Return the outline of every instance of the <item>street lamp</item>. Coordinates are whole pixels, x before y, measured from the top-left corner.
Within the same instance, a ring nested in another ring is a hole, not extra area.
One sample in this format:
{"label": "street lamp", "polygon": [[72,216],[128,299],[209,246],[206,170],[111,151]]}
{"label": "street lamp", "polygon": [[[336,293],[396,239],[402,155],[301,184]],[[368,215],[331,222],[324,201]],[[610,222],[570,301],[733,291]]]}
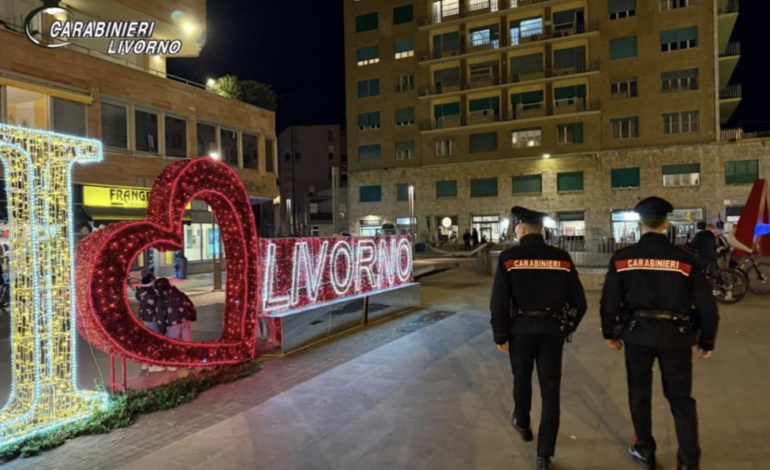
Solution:
{"label": "street lamp", "polygon": [[414,231],[414,221],[415,213],[414,200],[415,202],[414,195],[414,185],[410,184],[408,188],[409,203],[410,209],[409,221],[410,231],[410,235],[412,236],[413,244],[414,248],[416,237]]}

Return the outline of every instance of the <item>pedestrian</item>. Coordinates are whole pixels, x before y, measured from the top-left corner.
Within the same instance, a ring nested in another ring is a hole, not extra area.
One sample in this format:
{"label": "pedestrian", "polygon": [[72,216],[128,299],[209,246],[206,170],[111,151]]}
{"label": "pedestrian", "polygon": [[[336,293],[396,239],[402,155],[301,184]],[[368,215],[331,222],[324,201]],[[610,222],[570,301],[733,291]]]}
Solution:
{"label": "pedestrian", "polygon": [[536,365],[541,389],[542,411],[538,438],[536,468],[540,470],[552,470],[560,417],[560,390],[563,347],[566,339],[578,326],[587,309],[585,294],[577,272],[569,254],[561,249],[547,245],[542,234],[544,214],[516,206],[511,210],[515,232],[520,244],[501,252],[491,298],[491,322],[495,342],[499,350],[509,354],[513,375],[513,393],[514,409],[511,414],[511,424],[526,443],[534,439],[530,424],[530,416],[532,397],[532,373]]}
{"label": "pedestrian", "polygon": [[[151,270],[146,269],[141,272],[141,285],[135,289],[135,297],[139,302],[138,317],[150,331],[162,335],[166,335],[166,324],[162,312],[158,310],[159,302],[159,295],[155,285],[155,277]],[[166,369],[161,366],[151,366],[147,364],[141,364],[142,370],[148,370],[151,372],[160,372]]]}
{"label": "pedestrian", "polygon": [[470,251],[471,249],[471,243],[472,237],[468,229],[467,228],[463,236],[464,246],[464,250],[466,251]]}
{"label": "pedestrian", "polygon": [[712,231],[708,230],[708,224],[704,221],[699,221],[696,226],[698,230],[687,246],[695,253],[695,257],[698,268],[704,272],[715,268],[717,263],[717,241],[716,237]]}
{"label": "pedestrian", "polygon": [[192,342],[191,322],[197,321],[197,311],[194,305],[187,295],[171,284],[167,278],[160,278],[154,282],[160,296],[159,303],[159,310],[165,315],[166,325],[166,335],[175,340],[187,342]]}
{"label": "pedestrian", "polygon": [[473,246],[474,249],[478,246],[480,241],[479,234],[479,233],[475,227],[472,232],[472,236]]}
{"label": "pedestrian", "polygon": [[625,350],[630,410],[635,433],[629,452],[632,459],[647,469],[656,469],[656,443],[652,434],[652,390],[654,361],[658,361],[665,395],[671,405],[679,446],[677,465],[678,470],[695,470],[699,468],[701,451],[699,445],[696,403],[692,396],[692,346],[696,345],[701,359],[709,359],[714,348],[719,318],[716,304],[704,274],[694,267],[695,259],[681,248],[677,248],[665,234],[668,225],[667,216],[674,209],[670,203],[658,197],[651,197],[640,202],[634,210],[640,215],[641,238],[638,243],[616,253],[611,260],[601,299],[602,332],[611,350]]}

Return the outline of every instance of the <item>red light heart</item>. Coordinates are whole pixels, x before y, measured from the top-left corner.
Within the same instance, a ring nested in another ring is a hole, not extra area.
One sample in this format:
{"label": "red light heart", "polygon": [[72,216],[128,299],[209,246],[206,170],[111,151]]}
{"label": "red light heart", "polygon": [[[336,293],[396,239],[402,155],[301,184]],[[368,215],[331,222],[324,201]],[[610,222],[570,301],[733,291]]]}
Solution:
{"label": "red light heart", "polygon": [[[94,233],[84,240],[77,249],[77,330],[91,343],[107,353],[125,357],[137,362],[156,365],[193,367],[237,363],[253,358],[256,338],[259,269],[257,231],[248,195],[237,175],[226,165],[207,158],[179,161],[167,167],[156,180],[150,195],[147,221],[116,223]],[[187,206],[192,199],[202,200],[210,206],[219,224],[228,274],[222,336],[217,342],[187,343],[178,341],[150,332],[131,310],[126,293],[126,280],[133,260],[144,250],[151,246],[164,251],[181,250],[183,246],[183,217]]]}

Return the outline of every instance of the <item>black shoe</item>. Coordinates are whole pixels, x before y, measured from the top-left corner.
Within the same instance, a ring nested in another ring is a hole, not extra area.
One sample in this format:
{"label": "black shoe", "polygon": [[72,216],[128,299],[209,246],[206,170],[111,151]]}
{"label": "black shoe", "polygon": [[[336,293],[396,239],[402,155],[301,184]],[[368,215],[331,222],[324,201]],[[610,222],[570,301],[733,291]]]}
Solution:
{"label": "black shoe", "polygon": [[551,457],[537,457],[536,462],[536,470],[553,470],[554,466]]}
{"label": "black shoe", "polygon": [[678,456],[677,459],[677,470],[699,470],[699,465],[687,465],[683,463],[680,456]]}
{"label": "black shoe", "polygon": [[636,463],[640,465],[644,468],[648,470],[655,470],[657,466],[654,452],[645,451],[641,451],[634,446],[630,446],[628,450],[629,454],[634,461]]}
{"label": "black shoe", "polygon": [[512,426],[518,433],[525,442],[531,442],[534,438],[533,433],[530,427],[520,427],[517,423],[512,411],[511,416],[511,422]]}

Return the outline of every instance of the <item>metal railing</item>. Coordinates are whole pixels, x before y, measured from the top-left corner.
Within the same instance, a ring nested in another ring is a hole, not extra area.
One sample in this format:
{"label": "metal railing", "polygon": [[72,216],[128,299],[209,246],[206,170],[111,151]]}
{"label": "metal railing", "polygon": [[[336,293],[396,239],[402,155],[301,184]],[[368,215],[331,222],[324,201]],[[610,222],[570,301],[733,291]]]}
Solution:
{"label": "metal railing", "polygon": [[741,128],[735,128],[731,129],[722,129],[720,132],[720,141],[726,142],[743,140],[747,139],[770,138],[770,131],[754,132],[746,132]]}
{"label": "metal railing", "polygon": [[727,3],[719,7],[718,14],[726,14],[735,13],[739,11],[739,0],[729,0]]}
{"label": "metal railing", "polygon": [[582,98],[576,98],[573,103],[556,105],[543,103],[521,104],[506,114],[501,113],[500,110],[490,110],[475,112],[465,116],[458,115],[444,116],[439,118],[421,122],[419,126],[420,131],[454,128],[505,121],[529,119],[584,112],[597,111],[601,108],[598,100],[592,100],[588,101]]}
{"label": "metal railing", "polygon": [[[491,0],[473,5],[465,6],[465,1],[461,0],[459,7],[445,10],[433,14],[429,17],[424,17],[420,18],[419,22],[421,26],[426,26],[429,24],[438,24],[445,22],[476,15],[482,13],[500,11],[533,5],[550,1],[552,0]],[[694,0],[689,1],[694,2]]]}
{"label": "metal railing", "polygon": [[665,11],[675,9],[683,8],[696,5],[698,0],[660,0],[660,11]]}
{"label": "metal railing", "polygon": [[724,49],[719,52],[719,57],[724,57],[737,56],[741,54],[741,46],[740,42],[729,42]]}
{"label": "metal railing", "polygon": [[719,98],[724,100],[725,99],[730,99],[741,98],[742,94],[742,89],[741,84],[732,84],[734,85],[729,85],[723,88],[720,88],[719,93]]}

